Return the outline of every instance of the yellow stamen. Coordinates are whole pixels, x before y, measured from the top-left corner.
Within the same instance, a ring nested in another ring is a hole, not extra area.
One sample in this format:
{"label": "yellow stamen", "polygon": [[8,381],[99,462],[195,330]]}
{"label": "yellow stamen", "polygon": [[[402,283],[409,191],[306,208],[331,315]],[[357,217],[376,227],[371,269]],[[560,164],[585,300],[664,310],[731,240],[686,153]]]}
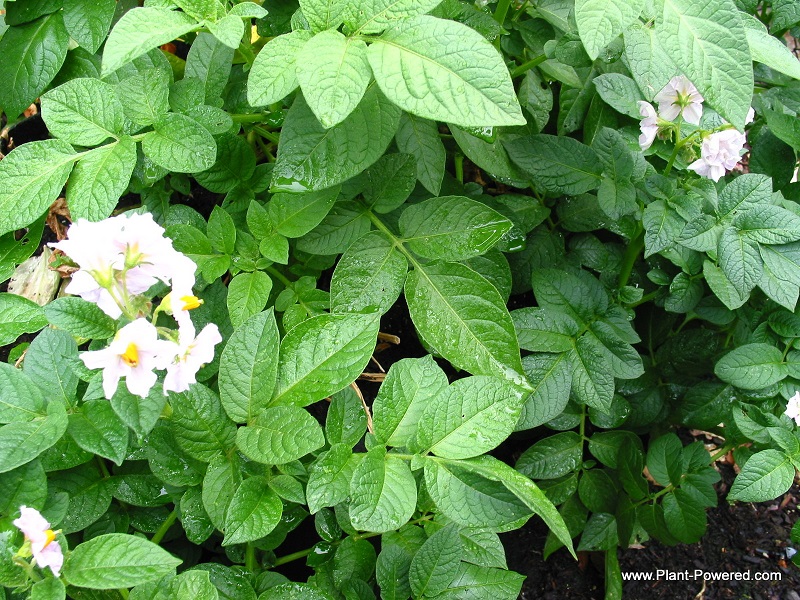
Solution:
{"label": "yellow stamen", "polygon": [[195,296],[182,296],[181,300],[183,304],[183,310],[192,310],[197,308],[205,302],[203,300]]}
{"label": "yellow stamen", "polygon": [[130,343],[125,351],[121,356],[122,360],[129,366],[134,368],[138,366],[139,357],[138,356],[138,349],[134,343]]}
{"label": "yellow stamen", "polygon": [[56,533],[53,530],[49,529],[44,532],[46,537],[46,541],[43,547],[43,548],[47,547],[50,543],[54,541],[56,537]]}

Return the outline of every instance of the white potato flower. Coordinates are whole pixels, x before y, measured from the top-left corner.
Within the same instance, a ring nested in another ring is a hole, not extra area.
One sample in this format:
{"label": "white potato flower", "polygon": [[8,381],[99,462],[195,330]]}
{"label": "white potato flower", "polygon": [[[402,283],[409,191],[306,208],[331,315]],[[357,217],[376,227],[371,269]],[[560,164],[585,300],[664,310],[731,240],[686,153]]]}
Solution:
{"label": "white potato flower", "polygon": [[42,568],[49,567],[55,576],[59,577],[64,560],[63,552],[59,544],[55,539],[56,533],[50,527],[50,523],[35,509],[22,505],[20,509],[20,517],[14,520],[13,524],[25,534],[26,541],[30,543],[30,550],[36,564]]}
{"label": "white potato flower", "polygon": [[702,106],[703,98],[692,83],[685,76],[681,75],[672,78],[669,83],[653,98],[659,105],[659,114],[663,119],[672,121],[680,114],[685,121],[694,125],[699,125],[703,110]]}

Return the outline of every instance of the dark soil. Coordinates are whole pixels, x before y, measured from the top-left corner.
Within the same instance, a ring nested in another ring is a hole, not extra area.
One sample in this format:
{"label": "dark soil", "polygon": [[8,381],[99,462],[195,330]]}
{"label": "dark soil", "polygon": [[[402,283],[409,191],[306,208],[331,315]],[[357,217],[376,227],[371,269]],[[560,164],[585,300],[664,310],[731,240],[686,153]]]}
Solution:
{"label": "dark soil", "polygon": [[[733,469],[724,464],[721,469],[722,480],[718,485],[719,502],[717,507],[708,511],[708,529],[703,539],[695,544],[669,547],[654,541],[643,543],[644,548],[620,551],[619,558],[622,573],[653,573],[653,581],[631,581],[623,583],[623,599],[630,600],[800,600],[800,570],[786,559],[786,548],[791,546],[789,535],[796,518],[800,486],[796,484],[783,496],[773,501],[755,504],[737,503],[730,505],[723,498],[734,477]],[[506,550],[509,568],[527,576],[520,595],[520,599],[553,600],[604,600],[603,553],[580,553],[577,562],[564,550],[560,550],[544,561],[541,553],[548,530],[541,520],[534,519],[521,529],[501,535]],[[711,573],[741,573],[751,581],[706,581],[691,579],[679,581],[654,580],[658,569],[680,572],[687,571],[691,577],[696,569]],[[777,581],[754,581],[765,573],[781,574]]]}

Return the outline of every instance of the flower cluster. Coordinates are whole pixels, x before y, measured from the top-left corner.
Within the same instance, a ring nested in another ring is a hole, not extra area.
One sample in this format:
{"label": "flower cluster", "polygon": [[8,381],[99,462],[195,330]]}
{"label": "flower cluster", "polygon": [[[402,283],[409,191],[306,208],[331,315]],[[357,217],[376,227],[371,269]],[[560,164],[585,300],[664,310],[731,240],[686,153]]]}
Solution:
{"label": "flower cluster", "polygon": [[14,525],[24,533],[25,543],[17,554],[22,557],[33,556],[34,562],[42,568],[49,567],[54,576],[58,577],[64,561],[63,553],[58,541],[55,540],[57,532],[50,529],[50,523],[35,509],[22,505],[20,509],[20,517],[13,521]]}
{"label": "flower cluster", "polygon": [[[145,397],[157,381],[156,369],[166,369],[163,391],[183,392],[196,380],[195,375],[203,364],[213,359],[215,347],[222,339],[216,324],[208,324],[198,335],[188,313],[202,303],[193,293],[196,265],[187,257],[173,248],[171,240],[164,236],[164,229],[154,222],[151,215],[130,214],[110,218],[96,223],[81,219],[71,225],[67,233],[67,239],[51,245],[60,250],[79,266],[66,290],[96,304],[108,315],[116,319],[124,316],[129,322],[119,330],[109,346],[101,350],[83,352],[80,357],[89,369],[103,369],[103,387],[106,398],[113,397],[121,378],[125,377],[127,388],[132,394]],[[173,288],[155,312],[151,321],[146,318],[151,304],[141,295],[159,281]],[[171,313],[178,325],[178,331],[155,327],[154,322],[159,311]]]}
{"label": "flower cluster", "polygon": [[[659,131],[672,127],[672,122],[679,116],[687,123],[698,126],[703,112],[703,98],[692,83],[682,75],[673,78],[654,98],[659,107],[658,114],[650,102],[638,101],[639,110],[641,115],[639,145],[643,151],[648,149],[652,144]],[[723,129],[703,135],[700,151],[700,158],[691,163],[688,168],[705,177],[717,181],[728,171],[732,170],[740,160],[746,140],[745,135],[726,124]],[[752,107],[747,114],[746,124],[752,122],[754,114]]]}
{"label": "flower cluster", "polygon": [[784,413],[786,415],[791,419],[793,419],[798,426],[800,426],[800,391],[795,393],[792,397],[790,397],[787,403],[787,407]]}

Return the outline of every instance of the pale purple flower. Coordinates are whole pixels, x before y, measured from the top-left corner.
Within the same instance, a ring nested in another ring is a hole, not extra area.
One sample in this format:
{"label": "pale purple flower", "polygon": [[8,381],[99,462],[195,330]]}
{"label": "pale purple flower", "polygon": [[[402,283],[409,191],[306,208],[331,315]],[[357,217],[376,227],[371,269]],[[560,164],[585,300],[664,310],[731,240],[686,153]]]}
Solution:
{"label": "pale purple flower", "polygon": [[701,147],[701,157],[687,167],[702,176],[708,177],[716,182],[728,171],[734,168],[740,160],[746,139],[745,135],[734,129],[727,129],[704,137]]}
{"label": "pale purple flower", "polygon": [[659,105],[659,114],[662,119],[673,121],[680,113],[685,121],[694,125],[698,125],[702,114],[702,106],[703,98],[692,83],[685,76],[681,75],[672,78],[669,83],[653,98]]}
{"label": "pale purple flower", "polygon": [[56,533],[50,528],[50,524],[36,509],[27,507],[23,505],[20,509],[20,517],[14,520],[13,524],[22,531],[30,545],[32,555],[36,564],[42,568],[49,567],[55,577],[59,577],[64,560],[62,549],[55,539]]}
{"label": "pale purple flower", "polygon": [[106,399],[110,399],[116,391],[121,377],[126,377],[126,384],[129,392],[144,398],[156,382],[157,377],[153,369],[162,369],[172,362],[177,353],[176,344],[158,338],[157,328],[145,319],[137,319],[120,329],[109,346],[102,350],[83,352],[80,357],[89,369],[103,368],[103,388]]}
{"label": "pale purple flower", "polygon": [[791,419],[793,419],[798,426],[800,426],[800,390],[793,395],[793,396],[789,398],[786,409],[784,413],[786,415]]}
{"label": "pale purple flower", "polygon": [[209,324],[194,338],[194,328],[180,331],[177,355],[173,362],[167,366],[167,372],[164,382],[164,391],[182,392],[188,390],[190,385],[196,382],[196,374],[203,365],[213,360],[215,346],[223,340],[216,324]]}
{"label": "pale purple flower", "polygon": [[640,115],[644,118],[640,122],[640,126],[641,134],[639,138],[639,144],[642,151],[647,150],[652,144],[658,132],[658,116],[654,108],[650,103],[643,101],[638,101]]}

